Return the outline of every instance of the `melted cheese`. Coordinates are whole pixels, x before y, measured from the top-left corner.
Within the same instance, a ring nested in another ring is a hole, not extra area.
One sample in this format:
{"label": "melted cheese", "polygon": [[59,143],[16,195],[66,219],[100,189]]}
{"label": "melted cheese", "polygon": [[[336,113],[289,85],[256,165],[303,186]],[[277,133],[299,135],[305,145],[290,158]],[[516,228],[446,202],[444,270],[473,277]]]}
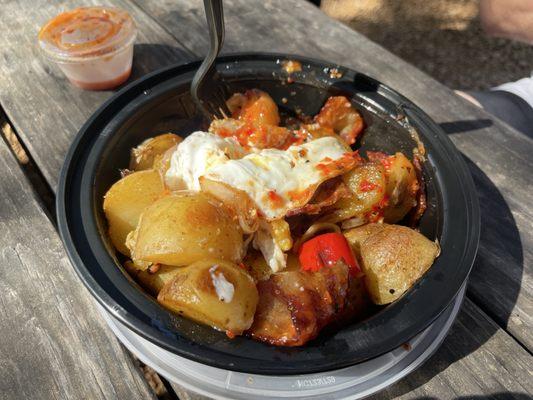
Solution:
{"label": "melted cheese", "polygon": [[319,184],[326,180],[341,174],[352,168],[357,161],[354,153],[348,152],[344,144],[334,137],[324,137],[299,145],[291,146],[286,150],[266,149],[247,155],[239,160],[227,160],[210,167],[204,175],[208,179],[221,182],[247,193],[255,203],[258,209],[266,219],[271,220],[284,217],[288,211],[305,205],[311,198]]}
{"label": "melted cheese", "polygon": [[231,159],[236,159],[245,155],[244,150],[233,137],[223,138],[213,134],[205,132],[197,131],[185,138],[178,146],[176,150],[171,157],[170,166],[165,176],[165,182],[168,187],[173,190],[185,189],[198,191],[200,188],[198,178],[203,175],[211,168],[217,165],[222,164]]}

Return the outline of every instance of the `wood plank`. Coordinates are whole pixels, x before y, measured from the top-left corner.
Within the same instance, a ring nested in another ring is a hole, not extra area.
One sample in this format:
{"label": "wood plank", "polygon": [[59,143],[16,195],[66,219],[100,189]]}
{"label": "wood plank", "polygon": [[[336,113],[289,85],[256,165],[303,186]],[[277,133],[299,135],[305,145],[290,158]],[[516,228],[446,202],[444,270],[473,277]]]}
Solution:
{"label": "wood plank", "polygon": [[2,170],[0,177],[0,265],[0,318],[2,325],[0,336],[0,368],[2,375],[0,382],[0,398],[5,399],[148,399],[155,397],[129,355],[116,339],[96,310],[94,301],[75,274],[68,260],[56,231],[39,206],[33,195],[32,189],[4,141],[0,138],[0,163]]}
{"label": "wood plank", "polygon": [[[225,51],[249,50],[290,52],[324,59],[358,69],[391,85],[419,104],[449,131],[458,148],[472,161],[471,166],[481,195],[484,224],[480,253],[472,277],[468,294],[531,350],[532,281],[531,276],[532,256],[531,201],[527,202],[531,187],[530,177],[532,141],[455,96],[447,89],[416,69],[346,27],[330,20],[306,2],[225,0],[228,34]],[[24,9],[13,3],[0,0],[0,4],[10,17],[0,20],[0,28],[4,34],[0,38],[0,72],[4,78],[0,83],[0,100],[52,187],[56,185],[64,154],[73,136],[86,118],[110,93],[83,92],[68,85],[60,73],[39,57],[34,45],[36,32],[42,23],[57,12],[59,3],[63,9],[71,8],[76,2],[35,2],[32,10]],[[140,43],[159,44],[163,46],[138,46],[134,68],[136,76],[161,65],[188,60],[191,52],[203,55],[206,47],[204,19],[200,1],[191,2],[182,0],[146,1],[138,4],[155,19],[147,18],[133,5],[117,0],[110,3],[129,9],[141,28]],[[186,45],[190,52],[181,48],[175,38]],[[165,30],[158,26],[155,20],[164,24]],[[505,334],[501,340],[511,341]]]}
{"label": "wood plank", "polygon": [[412,374],[384,391],[372,397],[373,400],[398,399],[465,399],[484,398],[527,399],[533,395],[533,357],[497,325],[470,300],[466,299],[455,323],[439,350],[420,368]]}
{"label": "wood plank", "polygon": [[[18,2],[0,0],[0,6],[4,17],[0,19],[0,73],[0,102],[13,124],[16,131],[20,134],[51,187],[55,189],[64,156],[74,136],[80,127],[99,105],[114,92],[94,92],[84,91],[70,85],[60,70],[42,55],[37,44],[37,35],[41,26],[48,20],[60,12],[80,6],[101,5],[97,0],[84,1],[80,0],[54,1],[39,0],[28,2],[23,6]],[[175,63],[184,62],[190,59],[190,53],[177,45],[176,41],[148,16],[126,0],[106,1],[107,5],[120,7],[129,11],[137,23],[139,30],[135,52],[132,76],[130,81],[158,68]]]}
{"label": "wood plank", "polygon": [[[369,398],[373,400],[398,399],[434,399],[473,398],[477,396],[481,398],[530,398],[533,393],[533,357],[499,327],[474,304],[467,299],[443,344],[435,354],[420,368],[397,383]],[[185,390],[177,384],[171,386],[182,400],[204,400],[206,397]]]}
{"label": "wood plank", "polygon": [[[457,96],[448,89],[417,69],[345,26],[332,20],[306,1],[268,0],[264,1],[224,0],[227,36],[223,52],[250,51],[285,52],[329,60],[333,65],[341,64],[371,75],[396,89],[421,106],[425,111],[445,128],[452,140],[468,161],[477,186],[480,199],[483,225],[479,253],[467,293],[493,317],[531,350],[533,346],[533,205],[531,172],[533,168],[533,139],[518,132]],[[205,24],[201,1],[177,0],[138,0],[139,6],[161,23],[188,48],[197,54],[205,54],[207,47],[207,37],[203,32]]]}

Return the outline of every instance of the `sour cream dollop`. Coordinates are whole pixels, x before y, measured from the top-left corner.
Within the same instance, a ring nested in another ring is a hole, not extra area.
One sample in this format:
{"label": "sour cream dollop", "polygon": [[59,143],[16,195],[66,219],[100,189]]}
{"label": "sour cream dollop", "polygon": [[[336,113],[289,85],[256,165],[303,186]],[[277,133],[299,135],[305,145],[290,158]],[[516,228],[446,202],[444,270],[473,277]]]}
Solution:
{"label": "sour cream dollop", "polygon": [[218,297],[220,301],[228,303],[232,301],[234,294],[234,285],[227,280],[222,272],[216,273],[218,265],[213,265],[209,270],[212,282]]}

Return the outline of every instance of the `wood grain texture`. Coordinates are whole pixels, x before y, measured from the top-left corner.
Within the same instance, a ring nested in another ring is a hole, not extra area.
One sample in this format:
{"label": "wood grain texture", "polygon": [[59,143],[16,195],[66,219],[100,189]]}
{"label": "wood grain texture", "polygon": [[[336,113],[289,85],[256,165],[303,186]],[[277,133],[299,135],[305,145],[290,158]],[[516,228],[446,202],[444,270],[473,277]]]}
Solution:
{"label": "wood grain texture", "polygon": [[533,357],[512,339],[471,301],[466,299],[458,316],[443,344],[431,358],[420,368],[410,375],[384,391],[372,397],[373,400],[398,399],[484,399],[488,398],[523,399],[531,398],[533,391]]}
{"label": "wood grain texture", "polygon": [[[0,102],[8,116],[52,188],[56,187],[60,169],[66,152],[73,138],[81,126],[103,101],[111,95],[112,91],[96,92],[84,91],[71,85],[59,69],[42,54],[37,43],[37,35],[41,26],[48,20],[60,12],[80,6],[99,5],[100,1],[94,0],[84,1],[80,0],[52,1],[41,0],[26,1],[22,7],[20,2],[0,0],[0,62]],[[177,47],[177,42],[154,21],[135,6],[125,0],[106,1],[106,5],[120,7],[129,11],[138,24],[139,32],[136,44],[132,76],[128,82],[158,68],[171,64],[187,61],[192,55],[182,47]]]}
{"label": "wood grain texture", "polygon": [[[531,227],[532,157],[533,141],[508,127],[461,99],[423,73],[346,27],[333,21],[306,2],[289,2],[278,0],[255,2],[240,0],[226,0],[227,38],[224,51],[250,50],[291,52],[324,59],[360,70],[393,86],[420,105],[449,132],[456,145],[471,162],[482,205],[483,229],[479,255],[472,276],[469,293],[487,312],[531,349],[533,342],[533,278],[533,231]],[[40,55],[35,45],[35,36],[41,23],[61,9],[73,7],[75,2],[42,2],[30,12],[8,1],[3,7],[11,16],[0,21],[2,31],[8,33],[0,37],[0,73],[7,78],[0,82],[0,101],[50,184],[54,189],[66,149],[80,126],[111,92],[89,92],[78,90],[67,83],[61,73]],[[172,0],[139,2],[139,6],[154,18],[147,17],[136,7],[117,0],[116,5],[127,7],[137,20],[141,31],[134,66],[135,77],[159,66],[190,59],[192,53],[203,54],[207,46],[201,1]],[[187,46],[188,50],[182,49],[175,38]],[[160,22],[166,30],[157,25],[154,21]]]}
{"label": "wood grain texture", "polygon": [[13,155],[9,151],[5,142],[0,138],[0,163],[2,170],[0,177],[0,302],[0,319],[2,326],[0,337],[0,399],[149,399],[154,397],[139,370],[134,366],[131,357],[117,341],[96,310],[92,298],[76,276],[67,258],[58,235],[34,198],[32,191]]}
{"label": "wood grain texture", "polygon": [[[532,184],[531,180],[533,140],[517,132],[461,99],[426,75],[345,26],[331,20],[305,1],[268,0],[264,1],[225,0],[227,36],[224,52],[243,51],[278,51],[325,59],[369,74],[397,89],[418,104],[440,124],[469,161],[481,201],[483,225],[480,249],[468,291],[468,296],[529,350],[533,347],[533,288],[532,271],[533,265]],[[65,311],[70,302],[82,302],[90,314],[92,305],[80,284],[62,275],[71,270],[62,253],[61,246],[41,238],[57,237],[39,227],[33,231],[21,231],[17,237],[25,246],[12,241],[2,252],[2,268],[12,263],[27,274],[34,269],[36,279],[26,280],[20,286],[31,293],[33,301],[10,295],[16,282],[2,269],[1,313],[14,313],[24,320],[42,324],[24,331],[27,336],[40,334],[29,343],[43,351],[32,357],[61,359],[59,355],[75,353],[62,371],[51,373],[42,367],[33,372],[35,382],[50,397],[72,397],[56,391],[62,385],[82,391],[88,398],[111,397],[133,398],[124,394],[124,376],[132,375],[137,388],[141,384],[131,366],[126,364],[126,371],[106,360],[98,373],[77,369],[78,357],[89,362],[107,353],[121,360],[127,357],[96,315],[92,321],[80,321]],[[70,86],[59,70],[41,56],[35,44],[39,26],[59,11],[81,5],[81,1],[35,1],[22,8],[19,2],[0,0],[0,74],[0,102],[51,186],[55,188],[65,152],[80,125],[112,92],[85,92]],[[471,302],[467,303],[445,344],[424,367],[383,394],[384,398],[395,396],[402,398],[451,398],[459,396],[483,396],[508,391],[531,394],[531,358],[502,330],[495,325]],[[106,3],[128,9],[137,21],[140,30],[134,65],[134,78],[159,67],[204,55],[208,45],[201,0],[138,0],[136,5],[123,0],[113,0]],[[29,350],[17,343],[19,335],[9,333],[0,339],[0,349],[15,348],[18,359],[2,361],[2,371],[9,367],[9,380],[0,380],[0,393],[10,393],[2,385],[25,384],[23,366]],[[27,210],[31,217],[22,217],[12,210],[23,206],[32,208],[31,201],[23,196],[20,204],[14,183],[0,193],[0,201],[10,205],[0,210],[0,225],[31,219],[36,211]],[[53,336],[47,331],[54,328],[35,304],[53,304],[53,298],[64,308],[53,305],[51,315],[71,324],[66,331]],[[105,332],[95,345],[75,337],[80,328]],[[46,347],[40,344],[61,339],[63,334],[70,340],[65,344]],[[44,243],[45,251],[35,252],[27,243]],[[47,271],[55,271],[60,278],[56,280],[44,279]],[[104,386],[102,392],[92,392],[94,381]],[[40,290],[40,286],[48,289],[48,299]],[[10,207],[14,216],[4,221]],[[48,252],[57,254],[55,263]],[[94,360],[90,368],[99,367]],[[83,5],[98,3],[92,0]]]}
{"label": "wood grain texture", "polygon": [[[369,398],[373,400],[400,399],[468,399],[505,398],[528,399],[533,395],[533,357],[519,345],[504,331],[493,322],[469,300],[467,299],[443,344],[433,356],[420,368],[397,383]],[[181,400],[203,400],[207,397],[186,391],[179,385],[171,384]]]}
{"label": "wood grain texture", "polygon": [[[479,252],[471,278],[468,294],[492,317],[532,351],[533,345],[533,198],[533,156],[533,133],[528,137],[518,132],[457,96],[453,92],[425,74],[344,25],[332,20],[307,1],[268,0],[264,1],[225,0],[226,38],[223,52],[250,51],[284,52],[319,58],[356,69],[380,80],[396,89],[419,105],[444,128],[468,162],[476,183],[482,211],[482,232]],[[200,32],[206,29],[201,0],[136,0],[139,6],[163,25],[190,50],[199,55],[207,53],[208,37]]]}

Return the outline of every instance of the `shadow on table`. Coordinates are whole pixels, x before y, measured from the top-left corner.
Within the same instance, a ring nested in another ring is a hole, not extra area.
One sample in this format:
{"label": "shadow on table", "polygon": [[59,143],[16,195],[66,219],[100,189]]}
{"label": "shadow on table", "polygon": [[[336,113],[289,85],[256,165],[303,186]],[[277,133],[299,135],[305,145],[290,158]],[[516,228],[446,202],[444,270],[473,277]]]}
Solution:
{"label": "shadow on table", "polygon": [[[476,285],[469,284],[467,292],[469,298],[502,327],[506,326],[515,305],[521,286],[524,264],[522,241],[513,215],[505,199],[497,187],[483,171],[471,160],[463,154],[464,159],[472,175],[475,184],[480,206],[481,232],[478,253],[469,279]],[[470,130],[471,125],[466,124],[464,120],[440,125],[447,134],[461,133],[456,128],[463,126],[463,132]],[[492,125],[487,123],[491,120],[473,120],[476,129]],[[512,275],[519,278],[513,280]],[[514,271],[510,273],[505,271]]]}
{"label": "shadow on table", "polygon": [[[436,353],[418,370],[376,396],[376,399],[400,396],[424,385],[451,365],[474,352],[492,337],[500,326],[506,326],[515,305],[520,289],[523,270],[523,250],[519,232],[509,206],[498,189],[481,169],[476,166],[470,159],[463,155],[473,177],[479,199],[481,215],[481,231],[479,249],[469,280],[467,291],[468,300],[464,302],[460,312],[446,339]],[[519,280],[513,280],[501,271],[512,265],[518,269]],[[500,393],[490,396],[496,398],[529,398],[519,394]],[[489,324],[474,304],[478,306],[499,325]],[[455,370],[450,372],[450,376],[443,375],[444,382],[459,379]],[[500,295],[504,291],[506,295],[503,301]],[[463,369],[467,375],[471,375],[464,366]],[[459,124],[448,125],[456,128]],[[454,129],[447,133],[457,133]],[[478,385],[477,378],[472,375]]]}
{"label": "shadow on table", "polygon": [[490,127],[493,125],[493,121],[490,119],[475,119],[471,120],[464,120],[449,122],[439,123],[440,127],[448,134],[464,133],[467,132]]}
{"label": "shadow on table", "polygon": [[161,44],[151,44],[143,43],[134,45],[134,55],[132,67],[132,72],[130,78],[122,85],[117,89],[119,89],[153,71],[179,63],[185,64],[195,58],[190,52],[179,47]]}
{"label": "shadow on table", "polygon": [[186,63],[197,57],[184,48],[162,44],[136,44],[134,50],[134,61],[132,74],[134,78],[142,76],[149,72],[178,63]]}

